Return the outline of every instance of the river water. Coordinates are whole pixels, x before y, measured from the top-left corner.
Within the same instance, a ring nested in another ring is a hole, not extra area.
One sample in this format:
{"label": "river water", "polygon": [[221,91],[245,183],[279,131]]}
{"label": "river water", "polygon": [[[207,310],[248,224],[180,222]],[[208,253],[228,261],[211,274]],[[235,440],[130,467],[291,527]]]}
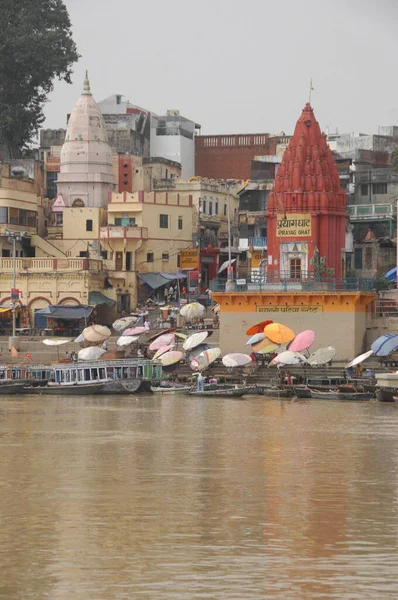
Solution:
{"label": "river water", "polygon": [[291,402],[254,397],[238,400],[136,395],[130,397],[42,398],[38,397],[0,398],[0,598],[10,600],[107,600],[154,599],[158,600],[227,599],[373,599],[398,598],[398,405],[313,401]]}

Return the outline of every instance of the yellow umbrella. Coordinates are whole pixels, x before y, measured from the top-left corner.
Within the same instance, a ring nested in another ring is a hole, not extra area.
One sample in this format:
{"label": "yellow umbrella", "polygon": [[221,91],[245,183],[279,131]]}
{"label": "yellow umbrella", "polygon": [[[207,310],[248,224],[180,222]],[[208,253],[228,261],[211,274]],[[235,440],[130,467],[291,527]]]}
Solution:
{"label": "yellow umbrella", "polygon": [[290,341],[294,339],[295,333],[291,329],[284,325],[279,323],[273,323],[269,324],[264,327],[264,332],[269,339],[273,342],[278,344],[282,344]]}

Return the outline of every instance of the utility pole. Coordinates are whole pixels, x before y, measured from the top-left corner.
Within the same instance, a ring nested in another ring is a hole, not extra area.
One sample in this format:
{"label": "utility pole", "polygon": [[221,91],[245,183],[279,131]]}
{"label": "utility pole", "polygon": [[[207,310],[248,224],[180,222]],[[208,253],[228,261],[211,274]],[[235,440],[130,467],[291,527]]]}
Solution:
{"label": "utility pole", "polygon": [[5,230],[5,234],[8,238],[9,243],[12,245],[12,250],[13,272],[11,293],[12,313],[12,337],[9,342],[10,342],[10,349],[12,344],[15,346],[16,330],[16,303],[19,298],[19,290],[16,290],[16,243],[21,241],[27,235],[25,232],[13,231]]}
{"label": "utility pole", "polygon": [[227,192],[227,213],[228,235],[228,263],[227,272],[226,291],[231,291],[235,289],[235,284],[233,280],[233,273],[231,251],[231,226],[230,203],[230,184],[237,183],[234,179],[231,183],[228,179],[226,182]]}

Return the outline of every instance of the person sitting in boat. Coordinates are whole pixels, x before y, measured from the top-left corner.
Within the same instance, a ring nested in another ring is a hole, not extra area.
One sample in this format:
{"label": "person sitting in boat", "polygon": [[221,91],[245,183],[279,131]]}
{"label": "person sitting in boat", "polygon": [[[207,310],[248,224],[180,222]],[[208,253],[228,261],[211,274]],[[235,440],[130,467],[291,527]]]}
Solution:
{"label": "person sitting in boat", "polygon": [[204,378],[201,372],[199,372],[199,374],[197,378],[197,390],[200,391],[204,391]]}

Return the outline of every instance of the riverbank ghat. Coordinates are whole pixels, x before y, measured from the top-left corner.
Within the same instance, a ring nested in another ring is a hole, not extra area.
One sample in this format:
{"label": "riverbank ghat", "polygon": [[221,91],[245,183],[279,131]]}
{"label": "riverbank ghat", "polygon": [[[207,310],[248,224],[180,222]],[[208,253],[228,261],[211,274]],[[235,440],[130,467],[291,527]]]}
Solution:
{"label": "riverbank ghat", "polygon": [[284,291],[282,282],[275,290],[275,284],[265,284],[256,290],[238,288],[232,291],[221,290],[220,282],[215,282],[215,289],[212,293],[212,299],[220,305],[220,347],[223,353],[232,352],[243,352],[248,349],[246,345],[247,339],[246,330],[254,322],[268,319],[281,322],[297,332],[311,329],[316,331],[316,347],[332,345],[336,350],[336,360],[347,361],[361,352],[364,346],[370,305],[376,296],[370,289],[361,291],[361,286],[350,290],[347,285],[340,284],[339,289],[331,290],[320,282],[310,291],[303,289],[296,289],[304,285],[297,282],[294,289]]}

